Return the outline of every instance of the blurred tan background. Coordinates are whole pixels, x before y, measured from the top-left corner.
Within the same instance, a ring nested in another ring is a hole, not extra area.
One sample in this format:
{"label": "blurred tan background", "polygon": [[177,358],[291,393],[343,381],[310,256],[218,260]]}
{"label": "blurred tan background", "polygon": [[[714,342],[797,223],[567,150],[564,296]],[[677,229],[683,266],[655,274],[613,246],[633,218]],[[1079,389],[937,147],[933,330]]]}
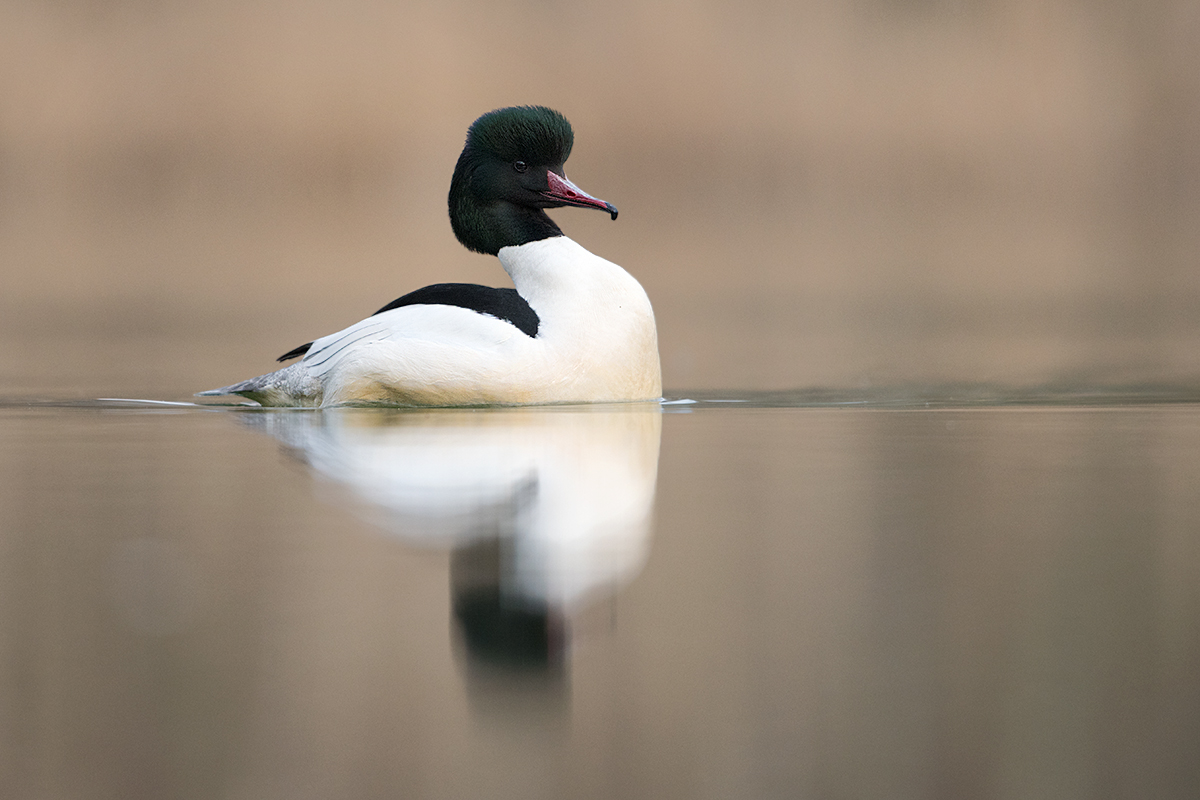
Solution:
{"label": "blurred tan background", "polygon": [[436,280],[506,283],[496,261],[464,251],[453,238],[445,214],[445,190],[467,126],[481,112],[515,103],[547,104],[564,112],[577,129],[569,176],[622,210],[619,221],[569,208],[554,215],[569,235],[638,276],[657,307],[667,389],[768,389],[951,380],[996,382],[1194,380],[1200,365],[1200,2],[1086,3],[1063,0],[787,2],[372,2],[1,2],[0,13],[0,394],[182,395],[267,371],[278,353],[357,320],[402,293]]}

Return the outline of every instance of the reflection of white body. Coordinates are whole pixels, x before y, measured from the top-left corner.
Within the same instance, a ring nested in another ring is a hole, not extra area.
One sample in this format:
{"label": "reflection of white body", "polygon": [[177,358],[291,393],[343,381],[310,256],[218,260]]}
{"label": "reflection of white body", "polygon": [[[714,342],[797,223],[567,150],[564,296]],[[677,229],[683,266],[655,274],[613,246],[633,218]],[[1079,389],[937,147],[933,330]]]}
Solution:
{"label": "reflection of white body", "polygon": [[409,541],[427,546],[460,547],[488,538],[511,539],[512,555],[506,567],[506,589],[560,608],[574,604],[593,591],[632,579],[644,561],[655,489],[661,420],[658,404],[474,411],[391,412],[378,409],[342,409],[247,416],[299,452],[317,472],[351,489],[365,517]]}

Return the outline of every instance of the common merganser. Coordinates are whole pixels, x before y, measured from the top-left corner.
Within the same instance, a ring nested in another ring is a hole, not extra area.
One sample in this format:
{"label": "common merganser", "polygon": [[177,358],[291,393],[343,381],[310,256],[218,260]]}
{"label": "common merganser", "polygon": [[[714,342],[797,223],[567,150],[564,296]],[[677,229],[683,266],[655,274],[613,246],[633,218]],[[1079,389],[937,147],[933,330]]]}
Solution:
{"label": "common merganser", "polygon": [[649,299],[640,284],[621,267],[593,254],[564,235],[544,209],[568,206],[606,210],[616,220],[616,207],[581,190],[564,176],[564,166],[573,145],[573,130],[564,116],[548,108],[521,106],[495,110],[480,117],[470,127],[452,177],[448,201],[451,224],[458,241],[472,251],[496,255],[516,289],[456,283],[430,285],[396,299],[363,321],[285,353],[278,361],[304,356],[299,362],[270,373],[215,390],[200,392],[199,396],[241,395],[262,405],[316,407],[360,403],[424,406],[504,405],[651,400],[661,399],[661,375],[655,322]]}

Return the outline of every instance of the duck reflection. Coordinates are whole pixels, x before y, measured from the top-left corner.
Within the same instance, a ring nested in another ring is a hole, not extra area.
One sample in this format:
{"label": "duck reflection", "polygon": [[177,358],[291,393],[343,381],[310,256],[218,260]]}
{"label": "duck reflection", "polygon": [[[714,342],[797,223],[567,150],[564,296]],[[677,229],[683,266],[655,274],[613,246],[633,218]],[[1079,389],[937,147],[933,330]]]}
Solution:
{"label": "duck reflection", "polygon": [[612,595],[639,572],[648,550],[661,429],[661,413],[658,404],[480,410],[332,409],[316,412],[254,412],[245,414],[246,422],[273,435],[316,472],[350,491],[354,512],[415,546],[451,549],[450,582],[454,623],[470,676],[486,682],[520,673],[557,682],[569,643],[569,620],[584,608]]}

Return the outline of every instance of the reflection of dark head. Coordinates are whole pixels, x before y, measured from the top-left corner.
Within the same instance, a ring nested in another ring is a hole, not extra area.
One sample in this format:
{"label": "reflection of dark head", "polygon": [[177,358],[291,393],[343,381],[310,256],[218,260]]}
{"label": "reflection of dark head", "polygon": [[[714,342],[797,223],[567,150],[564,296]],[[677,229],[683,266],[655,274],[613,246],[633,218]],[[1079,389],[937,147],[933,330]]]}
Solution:
{"label": "reflection of dark head", "polygon": [[454,613],[463,633],[470,659],[483,663],[520,669],[546,669],[559,663],[562,651],[562,630],[545,605],[528,600],[505,597],[497,586],[478,586],[458,593],[454,601]]}

